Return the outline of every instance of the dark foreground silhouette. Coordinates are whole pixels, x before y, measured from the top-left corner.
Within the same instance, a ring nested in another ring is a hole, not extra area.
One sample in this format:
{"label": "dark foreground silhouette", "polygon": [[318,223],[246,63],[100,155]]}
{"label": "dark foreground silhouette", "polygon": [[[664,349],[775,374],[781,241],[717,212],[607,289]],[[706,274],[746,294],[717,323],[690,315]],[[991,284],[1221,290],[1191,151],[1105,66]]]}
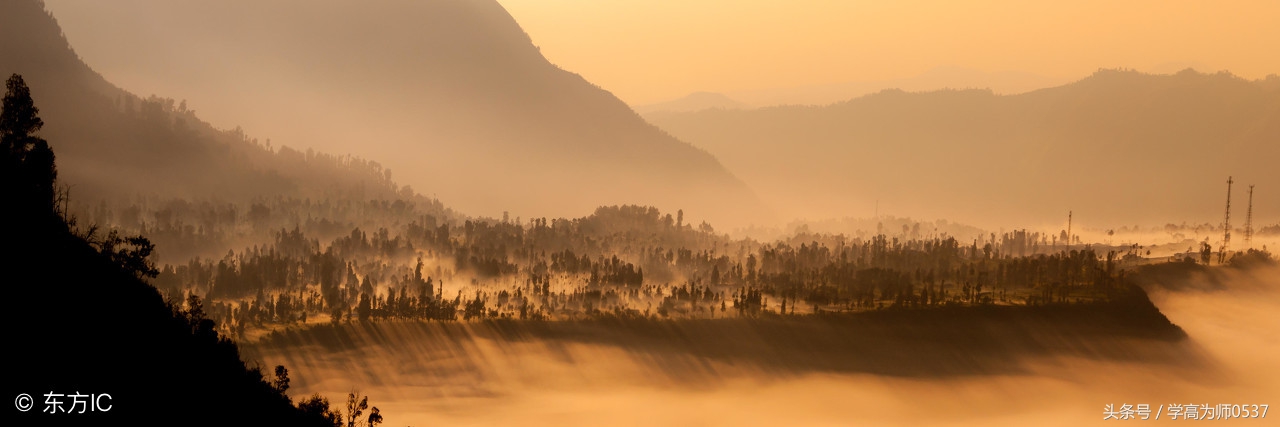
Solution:
{"label": "dark foreground silhouette", "polygon": [[261,369],[244,364],[235,343],[216,334],[213,322],[205,318],[198,298],[184,304],[167,302],[143,278],[156,276],[148,257],[153,247],[145,238],[77,231],[62,209],[65,194],[57,188],[54,152],[36,133],[43,125],[29,90],[19,75],[9,77],[0,120],[0,226],[0,266],[7,303],[3,314],[7,329],[4,396],[16,403],[4,414],[8,425],[85,425],[335,425],[336,418],[323,398],[307,399],[299,410],[284,392],[288,387],[287,370],[277,369],[275,380],[268,383]]}

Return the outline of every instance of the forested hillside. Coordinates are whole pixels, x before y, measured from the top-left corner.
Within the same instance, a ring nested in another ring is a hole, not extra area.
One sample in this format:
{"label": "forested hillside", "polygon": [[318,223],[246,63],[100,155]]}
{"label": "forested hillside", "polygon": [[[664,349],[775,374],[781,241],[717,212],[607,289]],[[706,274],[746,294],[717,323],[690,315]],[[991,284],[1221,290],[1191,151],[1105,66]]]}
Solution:
{"label": "forested hillside", "polygon": [[48,425],[72,425],[134,423],[146,425],[223,425],[247,422],[280,425],[334,425],[335,418],[323,397],[300,399],[296,408],[288,395],[288,368],[279,367],[269,374],[254,363],[242,361],[236,344],[217,332],[217,323],[207,318],[200,296],[166,301],[147,281],[158,273],[149,257],[154,246],[144,237],[75,228],[75,221],[60,207],[66,192],[56,185],[56,154],[39,131],[43,126],[38,107],[20,75],[9,77],[0,118],[0,197],[5,203],[0,219],[6,238],[0,250],[0,270],[4,270],[9,307],[3,312],[11,347],[4,383],[5,395],[16,396],[16,410],[5,416],[14,422]]}
{"label": "forested hillside", "polygon": [[751,191],[710,155],[651,126],[607,90],[549,62],[522,28],[496,0],[395,0],[371,6],[342,2],[279,1],[266,3],[240,0],[214,3],[158,1],[77,5],[111,18],[103,21],[113,36],[128,38],[131,48],[111,52],[130,59],[125,71],[169,92],[181,94],[230,125],[241,124],[254,135],[332,153],[353,153],[392,168],[400,181],[467,214],[495,217],[506,211],[519,216],[578,216],[606,204],[638,203],[689,214],[725,226],[744,225],[771,217]]}
{"label": "forested hillside", "polygon": [[438,202],[415,195],[413,191],[392,181],[390,171],[375,162],[354,157],[291,149],[251,137],[239,129],[219,130],[200,119],[184,102],[155,96],[139,97],[110,83],[80,60],[63,35],[57,23],[38,0],[19,0],[0,2],[0,75],[22,74],[33,93],[40,101],[42,116],[48,124],[42,131],[59,155],[63,184],[71,186],[71,203],[127,203],[142,195],[167,199],[211,200],[240,204],[263,198],[307,198],[339,200],[403,199],[440,214],[443,208]]}

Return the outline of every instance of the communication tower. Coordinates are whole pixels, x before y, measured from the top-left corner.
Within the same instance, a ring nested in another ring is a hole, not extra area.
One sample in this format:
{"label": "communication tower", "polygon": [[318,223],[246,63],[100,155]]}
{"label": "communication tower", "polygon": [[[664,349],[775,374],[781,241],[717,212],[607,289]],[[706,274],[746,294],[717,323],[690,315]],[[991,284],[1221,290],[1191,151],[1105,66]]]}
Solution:
{"label": "communication tower", "polygon": [[1227,254],[1229,247],[1231,234],[1230,217],[1230,208],[1231,188],[1233,181],[1230,175],[1227,182],[1228,185],[1226,203],[1226,210],[1223,223],[1224,235],[1221,247],[1219,253],[1219,264],[1225,263]]}

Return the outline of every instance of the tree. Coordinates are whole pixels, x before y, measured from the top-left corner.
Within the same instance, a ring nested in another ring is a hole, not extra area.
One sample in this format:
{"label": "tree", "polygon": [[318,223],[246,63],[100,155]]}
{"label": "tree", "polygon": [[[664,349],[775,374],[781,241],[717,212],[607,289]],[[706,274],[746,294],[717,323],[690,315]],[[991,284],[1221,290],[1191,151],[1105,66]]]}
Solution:
{"label": "tree", "polygon": [[187,294],[185,313],[188,319],[188,322],[194,325],[206,318],[201,298],[193,292]]}
{"label": "tree", "polygon": [[55,156],[46,141],[40,138],[29,137],[28,140],[33,141],[32,147],[25,155],[23,169],[30,182],[29,189],[32,193],[33,200],[43,203],[51,203],[56,212],[59,207],[55,195],[57,173],[55,165]]}
{"label": "tree", "polygon": [[121,237],[117,231],[113,230],[100,240],[96,236],[97,227],[91,227],[87,234],[86,239],[101,252],[126,271],[132,272],[140,278],[147,277],[154,278],[158,276],[159,272],[154,263],[149,258],[154,250],[154,244],[148,239],[140,235],[136,236]]}
{"label": "tree", "polygon": [[370,299],[368,294],[364,292],[360,292],[359,301],[357,308],[358,317],[360,321],[367,321],[370,317],[372,313],[372,308]]}
{"label": "tree", "polygon": [[7,153],[15,153],[20,158],[28,151],[28,147],[36,144],[41,139],[32,135],[43,127],[44,122],[38,117],[38,111],[30,95],[30,91],[21,75],[13,73],[6,82],[6,93],[3,99],[3,111],[0,111],[0,147]]}
{"label": "tree", "polygon": [[368,409],[368,400],[367,396],[362,397],[357,400],[359,393],[358,391],[352,391],[348,397],[346,408],[347,427],[356,427],[356,422],[366,409]]}
{"label": "tree", "polygon": [[297,407],[304,416],[312,420],[337,427],[342,427],[342,423],[341,414],[331,411],[329,400],[317,393],[299,402]]}
{"label": "tree", "polygon": [[380,410],[376,406],[371,408],[366,422],[368,426],[373,427],[383,422],[383,418],[380,414]]}
{"label": "tree", "polygon": [[288,377],[288,370],[282,365],[276,365],[274,372],[275,377],[271,385],[281,396],[287,396],[286,392],[290,385],[290,380]]}
{"label": "tree", "polygon": [[29,90],[21,75],[13,74],[6,82],[6,91],[0,111],[0,153],[3,157],[3,181],[15,192],[18,199],[17,204],[39,209],[51,207],[57,212],[54,194],[56,175],[55,156],[46,141],[34,135],[44,124],[38,115],[39,110],[35,106]]}

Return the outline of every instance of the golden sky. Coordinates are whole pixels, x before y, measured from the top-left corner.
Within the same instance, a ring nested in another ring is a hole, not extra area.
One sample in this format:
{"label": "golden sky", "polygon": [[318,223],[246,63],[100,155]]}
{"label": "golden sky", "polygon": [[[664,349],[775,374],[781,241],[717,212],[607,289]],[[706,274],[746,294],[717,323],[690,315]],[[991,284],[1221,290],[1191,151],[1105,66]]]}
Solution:
{"label": "golden sky", "polygon": [[498,0],[524,28],[550,61],[603,87],[629,103],[640,104],[676,98],[694,91],[734,92],[859,81],[899,79],[914,76],[943,65],[994,72],[1019,71],[1066,81],[1080,78],[1100,68],[1132,68],[1144,71],[1171,72],[1190,65],[1202,71],[1228,70],[1249,79],[1280,72],[1280,0],[1229,1],[1024,1],[984,0],[948,1],[775,0]]}

